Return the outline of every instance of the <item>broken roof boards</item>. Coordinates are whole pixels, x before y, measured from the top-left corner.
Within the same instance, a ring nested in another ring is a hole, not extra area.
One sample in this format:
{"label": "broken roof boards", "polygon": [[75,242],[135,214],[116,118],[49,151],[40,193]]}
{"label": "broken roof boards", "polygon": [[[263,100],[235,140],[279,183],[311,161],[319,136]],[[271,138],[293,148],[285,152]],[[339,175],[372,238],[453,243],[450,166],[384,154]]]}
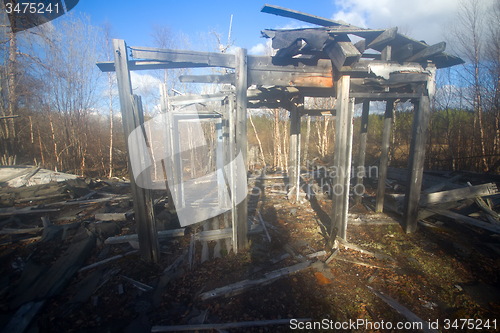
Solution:
{"label": "broken roof boards", "polygon": [[[181,77],[182,82],[221,83],[230,83],[236,86],[236,122],[238,129],[234,136],[240,148],[246,143],[245,118],[246,107],[273,107],[284,106],[292,112],[303,112],[303,108],[291,107],[293,97],[343,97],[337,106],[336,137],[350,146],[352,115],[350,111],[355,100],[403,100],[412,99],[415,105],[415,114],[409,165],[411,181],[405,200],[405,231],[410,232],[415,230],[420,189],[429,109],[429,97],[433,95],[435,69],[449,67],[464,62],[459,58],[445,53],[445,42],[431,45],[412,39],[397,32],[397,28],[379,30],[359,28],[340,21],[334,21],[276,6],[265,5],[261,11],[295,19],[322,26],[317,28],[282,30],[262,30],[263,37],[272,38],[273,47],[277,49],[276,56],[247,56],[245,51],[236,54],[160,49],[145,47],[129,47],[119,51],[130,54],[134,61],[123,56],[120,62],[106,62],[97,64],[102,71],[121,71],[197,67],[220,67],[236,69],[236,74],[214,75],[193,75]],[[347,201],[334,199],[334,219],[333,223],[340,235],[345,238]],[[335,166],[349,168],[352,152],[349,148],[336,153]],[[349,174],[337,184],[348,188],[350,183]],[[246,223],[246,205],[241,210],[242,223]],[[125,74],[125,87],[130,85],[129,75]],[[131,111],[123,110],[121,114],[125,117]],[[352,36],[360,39],[353,45]],[[343,191],[342,196],[348,196],[348,191]]]}

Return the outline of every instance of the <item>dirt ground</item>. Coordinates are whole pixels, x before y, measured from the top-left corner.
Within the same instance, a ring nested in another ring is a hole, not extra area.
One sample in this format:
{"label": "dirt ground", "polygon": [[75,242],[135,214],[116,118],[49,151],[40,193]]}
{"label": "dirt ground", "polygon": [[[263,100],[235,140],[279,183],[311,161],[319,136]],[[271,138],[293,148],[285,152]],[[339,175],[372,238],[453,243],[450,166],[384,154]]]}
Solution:
{"label": "dirt ground", "polygon": [[[200,263],[201,244],[197,241],[193,268],[186,261],[175,271],[163,276],[163,270],[171,264],[189,247],[193,228],[184,237],[161,241],[161,262],[157,265],[141,261],[138,253],[129,255],[96,269],[75,274],[59,296],[49,298],[27,332],[149,332],[155,326],[221,323],[304,318],[324,325],[314,330],[304,324],[304,331],[327,331],[342,324],[345,331],[362,332],[395,332],[397,323],[408,323],[407,319],[381,299],[374,291],[390,297],[424,321],[437,322],[441,331],[465,331],[469,330],[498,331],[500,308],[500,240],[498,235],[444,218],[428,218],[428,225],[419,225],[418,232],[406,235],[399,225],[400,217],[375,213],[369,209],[372,198],[364,197],[367,204],[350,208],[347,242],[363,249],[365,253],[338,245],[339,251],[326,267],[324,263],[333,251],[326,248],[322,228],[331,213],[331,200],[321,199],[291,205],[284,195],[267,193],[258,198],[258,209],[267,223],[271,243],[263,233],[250,236],[250,247],[236,255],[222,247],[222,257]],[[0,286],[0,328],[14,315],[10,303],[23,273],[22,266],[30,256],[40,263],[53,264],[69,246],[71,237],[63,241],[40,243],[13,243],[0,246],[1,271]],[[295,264],[308,255],[323,250],[327,255],[311,258],[312,266],[266,285],[256,287],[234,296],[200,300],[201,293],[244,280],[261,278],[265,273]],[[84,266],[115,255],[132,251],[130,244],[105,245],[100,238],[85,261]],[[282,332],[295,331],[291,325],[267,325],[253,328],[227,329],[226,332]],[[101,281],[102,286],[93,285],[91,296],[81,302],[72,301],[80,291],[93,284],[88,281]],[[135,232],[135,221],[118,222],[122,235]],[[127,281],[124,276],[151,286],[153,290],[142,292]],[[80,221],[91,219],[91,210],[81,216]],[[293,253],[281,261],[273,260],[289,253]],[[213,240],[209,245],[212,253],[215,244]],[[352,322],[365,323],[353,328]],[[93,277],[107,275],[106,280]]]}

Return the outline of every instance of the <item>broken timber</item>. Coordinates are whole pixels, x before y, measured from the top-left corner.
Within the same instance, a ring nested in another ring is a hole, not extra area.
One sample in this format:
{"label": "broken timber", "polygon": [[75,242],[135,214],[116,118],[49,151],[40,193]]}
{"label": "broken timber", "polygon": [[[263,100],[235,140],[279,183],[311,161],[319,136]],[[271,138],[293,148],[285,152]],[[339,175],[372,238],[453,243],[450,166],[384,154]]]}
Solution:
{"label": "broken timber", "polygon": [[234,284],[219,288],[203,293],[199,297],[203,300],[207,300],[209,299],[223,296],[228,297],[236,295],[241,293],[253,287],[266,285],[271,283],[280,278],[307,268],[311,263],[310,261],[305,261],[294,265],[267,273],[264,278],[259,279],[255,280],[244,280]]}

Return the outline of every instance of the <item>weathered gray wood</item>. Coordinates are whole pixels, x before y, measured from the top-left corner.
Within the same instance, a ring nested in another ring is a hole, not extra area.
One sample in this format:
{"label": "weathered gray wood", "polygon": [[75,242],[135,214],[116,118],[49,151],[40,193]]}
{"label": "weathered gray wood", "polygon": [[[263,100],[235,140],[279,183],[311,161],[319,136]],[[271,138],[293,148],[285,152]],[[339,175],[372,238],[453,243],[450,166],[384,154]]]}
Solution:
{"label": "weathered gray wood", "polygon": [[9,234],[22,234],[29,233],[27,234],[37,233],[43,230],[45,228],[36,227],[34,228],[15,229],[11,228],[4,228],[1,230],[0,231],[0,235]]}
{"label": "weathered gray wood", "polygon": [[27,303],[22,305],[2,331],[2,333],[23,333],[29,326],[35,317],[43,306],[47,300],[41,300]]}
{"label": "weathered gray wood", "polygon": [[425,194],[422,194],[420,198],[420,205],[423,206],[431,205],[440,203],[451,202],[465,199],[497,194],[498,190],[496,184],[492,183],[485,184],[444,191]]}
{"label": "weathered gray wood", "polygon": [[219,101],[225,99],[228,95],[225,93],[217,93],[213,94],[194,95],[190,94],[175,96],[169,98],[170,105],[175,106],[179,106],[192,104],[199,103],[204,103],[212,101]]}
{"label": "weathered gray wood", "polygon": [[412,312],[405,307],[400,304],[390,297],[382,293],[375,291],[372,287],[368,286],[369,289],[377,296],[394,309],[401,314],[407,318],[410,322],[417,323],[421,323],[423,331],[427,333],[439,333],[439,331],[435,330],[430,327],[429,323],[421,319]]}
{"label": "weathered gray wood", "polygon": [[222,83],[235,84],[235,75],[233,74],[226,74],[222,75],[183,75],[179,76],[179,80],[180,82],[189,83]]}
{"label": "weathered gray wood", "polygon": [[402,226],[406,233],[416,232],[417,227],[418,210],[420,202],[420,192],[422,184],[425,153],[428,125],[430,114],[430,102],[428,96],[422,96],[418,104],[414,102],[414,114],[409,156],[407,182],[403,212],[403,217]]}
{"label": "weathered gray wood", "polygon": [[138,250],[132,250],[134,251],[130,251],[124,254],[117,255],[94,263],[86,266],[79,269],[78,272],[79,273],[98,267],[99,267],[108,263],[119,259],[129,255],[134,254],[138,252]]}
{"label": "weathered gray wood", "polygon": [[394,100],[388,100],[386,104],[386,109],[384,117],[384,125],[382,137],[381,152],[379,167],[378,178],[377,194],[376,199],[376,206],[375,208],[376,212],[383,212],[383,207],[385,190],[387,175],[387,170],[389,158],[389,150],[391,135],[392,123],[394,115]]}
{"label": "weathered gray wood", "polygon": [[500,225],[487,223],[477,219],[459,214],[448,210],[436,208],[432,208],[428,207],[427,210],[436,214],[442,215],[474,226],[500,234]]}
{"label": "weathered gray wood", "polygon": [[380,49],[385,47],[386,44],[395,39],[397,32],[398,28],[397,27],[393,27],[386,30],[370,42],[368,44],[366,48],[371,48],[380,51]]}
{"label": "weathered gray wood", "polygon": [[245,291],[253,287],[257,286],[261,286],[269,284],[275,281],[280,278],[307,268],[312,263],[309,261],[305,261],[294,265],[273,271],[265,274],[264,278],[253,280],[245,280],[229,285],[206,292],[202,293],[199,297],[204,301],[210,299],[223,296],[228,297],[240,294]]}
{"label": "weathered gray wood", "polygon": [[[204,262],[209,260],[209,253],[208,242],[205,240],[201,240],[202,244],[201,258],[200,259],[201,263],[205,263]],[[206,232],[210,230],[210,225],[208,219],[203,225],[203,232]]]}
{"label": "weathered gray wood", "polygon": [[342,238],[346,238],[345,228],[346,226],[343,220],[345,200],[344,196],[348,196],[349,189],[345,188],[347,175],[350,171],[349,167],[346,171],[348,138],[349,127],[352,126],[352,113],[350,118],[349,106],[349,93],[350,77],[343,74],[337,82],[337,112],[335,132],[334,166],[337,171],[337,176],[333,181],[332,192],[333,190],[332,201],[332,219],[330,229],[329,248],[333,246],[337,234]]}
{"label": "weathered gray wood", "polygon": [[336,21],[330,20],[320,17],[281,7],[276,6],[267,4],[262,7],[261,12],[272,14],[279,16],[293,18],[305,22],[327,27],[336,26],[345,26],[345,24],[340,23]]}
{"label": "weathered gray wood", "polygon": [[[248,78],[248,71],[247,50],[240,48],[236,50],[236,61],[235,74],[236,76],[235,99],[236,151],[242,155],[245,169],[246,168],[247,164],[247,100]],[[248,245],[248,240],[247,236],[248,224],[247,198],[246,195],[244,200],[237,204],[236,208],[237,212],[237,238],[235,242],[233,238],[233,246],[236,253],[236,249],[245,249]],[[245,171],[245,180],[239,179],[235,180],[239,184],[247,184],[247,180],[246,178],[247,172]]]}
{"label": "weathered gray wood", "polygon": [[290,196],[295,198],[295,202],[298,202],[298,194],[300,190],[300,120],[300,109],[303,108],[303,96],[294,102],[292,102],[292,106],[290,110],[290,141],[289,166],[290,188]]}
{"label": "weathered gray wood", "polygon": [[200,51],[193,51],[177,50],[163,49],[144,47],[130,47],[132,58],[181,63],[190,63],[204,65],[214,67],[218,67],[235,68],[235,55],[227,53],[204,52]]}
{"label": "weathered gray wood", "polygon": [[[202,241],[210,241],[228,238],[232,235],[233,231],[232,228],[225,228],[221,229],[213,230],[208,230],[200,232],[196,234],[195,240]],[[251,226],[247,233],[251,235],[263,232],[263,227],[259,225],[251,225]]]}
{"label": "weathered gray wood", "polygon": [[359,151],[358,156],[358,165],[356,175],[356,185],[354,189],[355,200],[356,204],[361,204],[364,192],[363,178],[365,173],[365,162],[366,150],[367,136],[369,113],[370,101],[366,99],[363,103],[363,106],[361,118],[360,139]]}
{"label": "weathered gray wood", "polygon": [[98,221],[126,221],[127,219],[126,213],[102,213],[100,214],[95,214],[94,218]]}
{"label": "weathered gray wood", "polygon": [[341,239],[346,239],[347,235],[348,213],[351,176],[352,152],[353,130],[353,121],[355,98],[349,98],[347,122],[346,153],[344,169],[345,170],[344,191],[343,195],[344,197],[342,219],[340,230]]}
{"label": "weathered gray wood", "polygon": [[169,266],[163,271],[164,276],[165,275],[172,271],[174,271],[184,262],[187,257],[189,252],[188,250],[184,250],[184,252]]}
{"label": "weathered gray wood", "polygon": [[424,60],[430,57],[440,53],[444,51],[446,47],[446,43],[445,42],[441,42],[430,46],[425,49],[406,59],[405,61],[410,62],[416,62]]}
{"label": "weathered gray wood", "polygon": [[[208,324],[186,325],[158,326],[153,326],[150,332],[165,332],[188,331],[205,331],[216,330],[220,332],[227,332],[224,330],[233,328],[256,327],[260,326],[281,325],[290,325],[290,319],[277,319],[275,320],[264,320],[256,321],[238,322],[224,323]],[[312,318],[296,318],[294,322],[305,322],[312,321]]]}
{"label": "weathered gray wood", "polygon": [[404,45],[399,48],[395,49],[392,50],[392,57],[391,55],[392,60],[399,61],[403,61],[406,59],[410,58],[413,54],[413,43],[409,43]]}
{"label": "weathered gray wood", "polygon": [[324,51],[327,53],[333,64],[337,69],[337,70],[341,70],[343,66],[349,66],[356,62],[361,58],[361,54],[355,46],[350,42],[341,41],[329,43],[324,47]]}
{"label": "weathered gray wood", "polygon": [[[113,39],[113,45],[115,66],[117,78],[125,140],[127,144],[127,151],[141,152],[142,150],[139,142],[129,142],[128,137],[136,128],[144,123],[142,111],[142,106],[139,98],[133,98],[131,85],[130,74],[128,67],[128,57],[127,46],[123,40]],[[131,186],[134,203],[135,218],[137,222],[137,227],[142,260],[158,262],[159,258],[159,248],[153,207],[151,190],[141,188],[136,185],[131,163],[129,157],[129,169]],[[143,174],[146,185],[151,179],[146,170]],[[128,144],[136,144],[135,150],[130,148]],[[144,154],[143,159],[150,155]]]}
{"label": "weathered gray wood", "polygon": [[292,50],[296,49],[297,52],[302,46],[302,40],[306,41],[308,49],[315,49],[320,50],[323,48],[324,44],[329,38],[328,29],[308,28],[303,29],[290,29],[276,30],[268,29],[261,31],[262,36],[265,37],[272,38],[272,47],[275,49],[280,49],[276,55],[276,57],[281,50],[289,49],[288,57],[291,57],[295,55]]}
{"label": "weathered gray wood", "polygon": [[378,93],[372,92],[353,92],[349,94],[351,97],[363,99],[370,99],[371,101],[375,101],[393,99],[400,99],[404,100],[416,98],[418,98],[422,95],[419,93],[400,93],[382,92]]}
{"label": "weathered gray wood", "polygon": [[[138,241],[140,237],[136,234],[131,234],[133,235],[116,236],[107,238],[105,241],[105,244],[114,244],[125,243],[131,241]],[[158,239],[162,239],[176,237],[182,237],[185,235],[185,231],[184,227],[179,229],[167,230],[157,232],[157,237]]]}
{"label": "weathered gray wood", "polygon": [[148,285],[132,279],[123,275],[120,275],[120,278],[125,281],[128,282],[138,289],[144,292],[153,291],[154,289],[154,288]]}

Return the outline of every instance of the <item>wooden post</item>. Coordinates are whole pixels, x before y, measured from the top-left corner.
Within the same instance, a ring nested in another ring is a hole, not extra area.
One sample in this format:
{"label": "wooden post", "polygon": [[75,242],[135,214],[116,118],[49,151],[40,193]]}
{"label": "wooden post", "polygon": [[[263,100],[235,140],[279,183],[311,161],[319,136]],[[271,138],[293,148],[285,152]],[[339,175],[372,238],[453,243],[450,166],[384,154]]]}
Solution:
{"label": "wooden post", "polygon": [[300,109],[303,108],[303,96],[296,102],[292,101],[290,111],[290,119],[291,123],[290,128],[290,154],[289,158],[290,162],[289,173],[290,185],[291,197],[296,194],[296,201],[297,203],[300,189],[300,120],[301,116]]}
{"label": "wooden post", "polygon": [[174,199],[168,183],[167,174],[172,172],[172,153],[171,149],[172,149],[170,129],[170,120],[168,106],[168,96],[167,85],[163,83],[160,83],[160,100],[162,116],[162,120],[164,125],[163,134],[164,135],[163,140],[164,144],[163,144],[167,157],[168,155],[167,161],[162,160],[162,165],[165,181],[166,188],[168,199],[168,208],[171,212],[175,211]]}
{"label": "wooden post", "polygon": [[370,101],[366,99],[363,103],[363,107],[361,119],[360,139],[360,143],[358,157],[358,167],[356,173],[356,185],[354,189],[355,199],[356,204],[361,204],[364,192],[363,180],[365,173],[365,162],[366,150],[367,134],[369,114]]}
{"label": "wooden post", "polygon": [[[337,93],[336,130],[335,134],[336,138],[334,156],[334,166],[336,170],[336,177],[333,181],[332,192],[332,219],[330,229],[329,247],[332,247],[338,232],[342,233],[344,229],[343,223],[344,207],[344,195],[348,195],[348,189],[344,189],[346,182],[346,176],[349,171],[344,169],[346,165],[347,140],[349,123],[349,99],[350,75],[343,75],[337,82]],[[346,235],[339,235],[344,239]]]}
{"label": "wooden post", "polygon": [[[134,142],[128,142],[129,135],[139,126],[143,125],[142,105],[139,98],[133,97],[130,78],[130,73],[128,67],[128,56],[125,42],[122,40],[113,39],[114,63],[117,78],[123,126],[127,151],[130,151],[129,144],[137,144]],[[135,217],[140,248],[141,258],[146,261],[151,261],[157,263],[159,259],[159,245],[154,214],[151,190],[137,186],[129,157],[129,173],[134,204]],[[143,174],[145,183],[151,182],[150,174],[146,170]],[[146,158],[145,155],[140,157]]]}
{"label": "wooden post", "polygon": [[[247,50],[240,48],[236,50],[236,63],[235,70],[236,80],[235,95],[236,139],[236,157],[240,151],[243,157],[245,172],[245,179],[236,179],[236,183],[246,186],[247,182],[246,176],[247,154],[247,96],[248,80],[247,57]],[[236,216],[237,232],[237,238],[233,245],[236,253],[237,249],[245,249],[248,245],[247,233],[248,231],[248,225],[247,198],[246,198],[236,206],[237,218]],[[240,171],[238,174],[242,174]]]}
{"label": "wooden post", "polygon": [[407,187],[405,192],[405,196],[403,212],[403,228],[406,233],[415,232],[417,228],[418,214],[418,209],[420,201],[420,196],[423,174],[427,133],[430,114],[430,103],[429,96],[423,96],[419,99],[419,103],[414,103],[414,114],[409,156],[407,182]]}
{"label": "wooden post", "polygon": [[380,159],[378,175],[378,182],[376,202],[376,212],[383,212],[383,207],[385,191],[385,185],[387,176],[387,172],[389,157],[389,150],[391,134],[393,116],[394,108],[394,100],[388,100],[386,103],[386,109],[384,119],[384,125],[382,139],[381,155]]}
{"label": "wooden post", "polygon": [[346,152],[344,170],[345,170],[344,191],[344,196],[343,211],[341,223],[340,227],[338,228],[339,236],[346,241],[347,231],[348,214],[349,204],[350,180],[351,173],[352,151],[353,127],[353,118],[354,110],[355,98],[349,98],[348,112],[347,121],[347,133]]}

